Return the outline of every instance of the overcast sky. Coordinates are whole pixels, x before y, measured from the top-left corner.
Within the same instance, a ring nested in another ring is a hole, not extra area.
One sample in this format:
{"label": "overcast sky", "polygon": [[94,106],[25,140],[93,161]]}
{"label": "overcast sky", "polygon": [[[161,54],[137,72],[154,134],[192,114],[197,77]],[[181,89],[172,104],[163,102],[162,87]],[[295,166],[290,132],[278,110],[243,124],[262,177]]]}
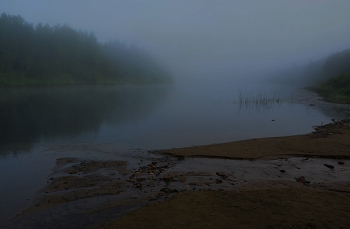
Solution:
{"label": "overcast sky", "polygon": [[207,77],[211,75],[230,72],[235,73],[277,66],[299,64],[320,58],[333,52],[340,51],[350,47],[350,0],[344,0],[98,0],[0,0],[0,11],[13,15],[20,15],[27,21],[31,23],[67,24],[76,29],[80,29],[94,32],[100,41],[116,40],[135,43],[152,51],[166,63],[175,74],[194,74],[198,78],[202,74]]}

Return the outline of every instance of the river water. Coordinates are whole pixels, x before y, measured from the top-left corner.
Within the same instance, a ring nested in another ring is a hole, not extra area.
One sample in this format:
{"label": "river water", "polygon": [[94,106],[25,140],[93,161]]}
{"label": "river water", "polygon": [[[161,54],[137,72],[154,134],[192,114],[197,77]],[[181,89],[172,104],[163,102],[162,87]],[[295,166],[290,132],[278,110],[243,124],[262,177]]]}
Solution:
{"label": "river water", "polygon": [[86,159],[117,159],[127,160],[131,163],[141,157],[156,157],[146,151],[151,150],[217,143],[253,138],[303,134],[313,131],[312,126],[329,123],[333,119],[339,120],[350,117],[350,105],[337,105],[324,102],[315,94],[293,86],[233,84],[228,83],[194,84],[188,84],[133,86],[91,86],[42,88],[0,89],[0,217],[1,221],[14,215],[29,205],[38,190],[44,187],[57,158],[68,157],[76,157]]}

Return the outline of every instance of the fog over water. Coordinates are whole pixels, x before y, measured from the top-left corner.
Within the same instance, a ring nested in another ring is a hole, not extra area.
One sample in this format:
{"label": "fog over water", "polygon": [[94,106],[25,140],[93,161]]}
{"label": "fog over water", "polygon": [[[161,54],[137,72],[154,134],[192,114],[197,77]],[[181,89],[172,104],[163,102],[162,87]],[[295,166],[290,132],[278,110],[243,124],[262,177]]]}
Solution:
{"label": "fog over water", "polygon": [[350,35],[350,16],[348,12],[350,1],[344,0],[331,1],[325,0],[295,0],[291,1],[269,0],[264,1],[256,0],[241,1],[233,0],[220,0],[216,1],[208,0],[136,0],[72,1],[34,0],[30,1],[16,0],[0,0],[1,11],[13,15],[20,15],[27,21],[34,24],[40,23],[52,25],[61,24],[67,24],[73,28],[94,32],[98,39],[102,42],[113,40],[136,44],[150,51],[167,67],[177,80],[192,79],[196,80],[206,78],[215,80],[238,79],[249,79],[267,76],[276,69],[304,64],[350,47],[349,41]]}

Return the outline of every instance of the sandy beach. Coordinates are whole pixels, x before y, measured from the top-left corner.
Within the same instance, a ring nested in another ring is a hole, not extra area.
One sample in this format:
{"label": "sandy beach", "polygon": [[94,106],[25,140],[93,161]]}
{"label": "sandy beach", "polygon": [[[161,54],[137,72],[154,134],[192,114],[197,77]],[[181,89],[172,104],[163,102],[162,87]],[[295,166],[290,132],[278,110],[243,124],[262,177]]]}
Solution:
{"label": "sandy beach", "polygon": [[314,127],[315,131],[309,134],[283,137],[277,137],[245,140],[241,141],[186,148],[175,149],[158,151],[158,153],[168,154],[176,156],[191,157],[209,157],[235,159],[257,159],[262,158],[269,159],[284,156],[312,157],[335,158],[339,158],[350,159],[350,143],[349,139],[350,131],[349,120],[343,120],[345,121],[336,122],[321,126]]}
{"label": "sandy beach", "polygon": [[[182,193],[166,201],[147,206],[109,223],[101,228],[217,228],[350,228],[350,222],[349,218],[350,212],[350,184],[349,179],[343,182],[308,183],[300,177],[299,182],[287,181],[264,181],[252,183],[232,191],[203,191]],[[260,158],[268,159],[293,156],[304,157],[319,157],[339,159],[350,159],[350,120],[342,121],[315,128],[315,132],[304,135],[272,138],[256,139],[220,144],[168,150],[159,152],[184,157],[214,157],[252,160]],[[340,161],[336,166],[330,169],[337,169],[344,164]]]}
{"label": "sandy beach", "polygon": [[125,161],[88,161],[77,158],[64,158],[58,159],[52,174],[48,177],[47,186],[38,192],[31,206],[9,221],[16,228],[43,228],[48,225],[52,228],[233,228],[349,228],[350,200],[350,120],[344,120],[313,128],[315,132],[304,135],[246,140],[234,142],[152,152],[154,159],[140,159],[138,164],[132,166]]}

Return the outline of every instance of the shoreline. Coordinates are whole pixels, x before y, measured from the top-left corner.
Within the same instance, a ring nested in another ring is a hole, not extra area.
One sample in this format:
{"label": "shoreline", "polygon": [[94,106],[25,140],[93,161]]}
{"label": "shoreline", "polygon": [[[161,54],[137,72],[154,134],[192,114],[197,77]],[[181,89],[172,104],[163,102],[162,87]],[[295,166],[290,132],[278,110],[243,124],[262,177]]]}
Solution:
{"label": "shoreline", "polygon": [[273,137],[252,139],[223,143],[189,147],[152,151],[155,153],[180,157],[203,157],[242,160],[251,160],[264,158],[269,159],[277,158],[283,156],[315,157],[324,158],[329,158],[350,159],[350,155],[349,151],[350,145],[350,119],[346,119],[328,124],[314,127],[315,131],[311,133],[300,135],[277,137]]}
{"label": "shoreline", "polygon": [[[347,204],[350,200],[350,120],[343,120],[316,127],[313,133],[293,136],[253,139],[234,142],[159,151],[153,152],[162,157],[140,158],[138,163],[132,166],[126,161],[104,161],[84,160],[77,158],[58,158],[55,167],[47,179],[47,186],[39,191],[30,206],[9,221],[16,228],[35,228],[39,227],[62,228],[180,228],[184,226],[191,228],[203,227],[214,228],[218,225],[223,228],[252,228],[284,228],[286,219],[291,227],[304,228],[348,227],[347,216],[350,210]],[[302,216],[305,211],[303,203],[308,203],[310,215]],[[275,211],[284,213],[276,218],[271,218]],[[294,204],[290,200],[297,201],[296,207],[290,207]],[[289,219],[297,216],[298,221]],[[235,214],[227,218],[226,214]],[[332,217],[326,220],[322,216]],[[234,204],[240,200],[240,205]],[[308,198],[301,198],[304,194]],[[338,205],[340,209],[334,210]]]}
{"label": "shoreline", "polygon": [[[261,180],[246,184],[231,190],[201,191],[181,193],[165,201],[148,205],[97,228],[105,229],[124,228],[250,228],[345,228],[350,227],[348,217],[350,213],[350,208],[347,204],[350,200],[350,179],[346,178],[337,182],[308,182],[304,176],[300,176],[295,182],[287,179],[275,180],[261,178]],[[269,161],[278,159],[287,160],[292,157],[303,158],[307,161],[311,158],[328,158],[340,160],[347,159],[346,166],[349,169],[350,149],[350,120],[344,120],[320,126],[314,127],[315,131],[309,134],[280,137],[254,139],[225,143],[155,151],[154,153],[173,156],[184,159],[189,158],[221,158],[234,160],[251,161],[265,160]],[[339,165],[345,165],[345,162],[338,161],[338,166],[323,164],[332,171],[324,173],[335,177],[333,170],[339,169]],[[310,171],[305,177],[311,176],[314,171]],[[282,168],[280,173],[287,173]]]}

